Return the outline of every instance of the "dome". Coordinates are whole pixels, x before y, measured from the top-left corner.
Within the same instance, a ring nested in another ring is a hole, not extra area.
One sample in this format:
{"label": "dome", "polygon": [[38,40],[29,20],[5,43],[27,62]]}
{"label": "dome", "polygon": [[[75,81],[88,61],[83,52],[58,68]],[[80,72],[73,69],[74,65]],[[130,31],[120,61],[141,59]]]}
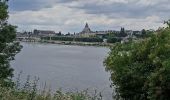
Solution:
{"label": "dome", "polygon": [[91,33],[91,29],[89,27],[88,23],[86,23],[85,27],[81,33]]}

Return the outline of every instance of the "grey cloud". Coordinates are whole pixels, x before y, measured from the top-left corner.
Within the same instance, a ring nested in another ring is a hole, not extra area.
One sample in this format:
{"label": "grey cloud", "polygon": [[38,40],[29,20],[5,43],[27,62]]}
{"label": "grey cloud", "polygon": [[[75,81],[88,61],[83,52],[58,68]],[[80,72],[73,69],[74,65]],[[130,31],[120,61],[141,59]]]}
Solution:
{"label": "grey cloud", "polygon": [[[148,5],[139,4],[140,1],[138,0],[127,0],[130,2],[126,3],[112,3],[105,5],[104,3],[103,5],[101,4],[99,5],[94,2],[88,3],[88,0],[87,2],[79,0],[11,0],[9,4],[10,4],[10,10],[13,11],[35,10],[39,10],[43,8],[49,8],[53,6],[61,3],[64,4],[68,4],[72,2],[77,2],[82,6],[68,6],[68,7],[76,9],[80,9],[84,10],[87,14],[105,15],[112,18],[117,17],[136,18],[147,17],[145,16],[156,15],[161,16],[165,18],[166,18],[167,14],[168,16],[170,12],[170,4],[169,0],[152,0],[153,3],[154,1],[154,5]],[[146,0],[145,2],[143,1],[145,3],[147,4]]]}
{"label": "grey cloud", "polygon": [[56,0],[56,3],[69,3],[75,1],[79,1],[77,0]]}
{"label": "grey cloud", "polygon": [[75,0],[10,0],[9,2],[9,6],[11,11],[20,11],[31,10],[35,10],[33,11],[38,10],[39,10],[43,8],[49,8],[59,3],[68,3],[73,1],[77,1]]}
{"label": "grey cloud", "polygon": [[11,8],[8,8],[12,11],[18,11],[33,10],[34,11],[43,9],[44,8],[49,8],[56,4],[57,1],[55,0],[10,0],[9,3],[9,7]]}
{"label": "grey cloud", "polygon": [[144,5],[140,4],[142,5],[136,4],[139,3],[135,1],[127,3],[128,4],[122,3],[113,3],[106,5],[100,5],[88,3],[83,5],[84,6],[73,7],[75,6],[70,6],[71,8],[75,8],[84,10],[86,13],[91,14],[102,14],[113,18],[115,17],[119,17],[134,18],[138,18],[150,16],[152,15],[167,16],[168,13],[170,13],[170,7],[168,9],[168,6],[170,6],[170,3],[168,0],[164,0],[164,1],[157,3],[156,3],[153,5]]}

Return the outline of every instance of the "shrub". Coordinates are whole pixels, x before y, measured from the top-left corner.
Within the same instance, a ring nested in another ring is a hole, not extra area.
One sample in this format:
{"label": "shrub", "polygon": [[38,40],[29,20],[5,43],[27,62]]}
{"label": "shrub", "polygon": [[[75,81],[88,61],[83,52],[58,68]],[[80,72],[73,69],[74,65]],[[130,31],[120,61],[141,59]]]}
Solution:
{"label": "shrub", "polygon": [[170,44],[170,28],[165,28],[167,29],[162,29],[160,30],[154,35],[150,38],[148,38],[142,41],[132,42],[130,42],[126,44],[122,44],[118,43],[113,47],[112,47],[108,57],[107,58],[104,62],[106,66],[106,70],[111,72],[111,78],[115,87],[116,87],[117,96],[116,97],[117,99],[122,98],[126,100],[168,100],[170,97],[169,92],[170,94]]}

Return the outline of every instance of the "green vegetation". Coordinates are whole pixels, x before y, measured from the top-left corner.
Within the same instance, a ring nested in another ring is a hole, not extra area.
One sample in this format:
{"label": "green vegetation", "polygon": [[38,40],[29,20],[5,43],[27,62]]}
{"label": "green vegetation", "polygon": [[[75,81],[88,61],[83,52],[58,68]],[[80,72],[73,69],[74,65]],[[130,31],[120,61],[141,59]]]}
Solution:
{"label": "green vegetation", "polygon": [[8,7],[7,4],[7,0],[0,0],[0,83],[4,85],[9,85],[11,78],[13,75],[13,70],[10,66],[9,62],[14,59],[14,56],[19,52],[21,47],[20,48],[19,43],[13,42],[15,40],[16,34],[16,27],[11,25],[7,23],[8,15],[8,10],[7,12]]}
{"label": "green vegetation", "polygon": [[[103,39],[99,38],[91,37],[87,38],[83,37],[67,37],[59,36],[57,37],[51,37],[51,40],[64,41],[70,41],[83,42],[103,42]],[[40,39],[45,40],[50,40],[50,37],[43,37]]]}
{"label": "green vegetation", "polygon": [[[111,51],[105,61],[106,70],[111,72],[111,78],[113,82],[113,87],[115,87],[117,93],[115,97],[117,100],[121,99],[126,100],[169,100],[170,96],[169,94],[170,92],[170,20],[165,22],[169,27],[158,30],[155,34],[151,34],[147,35],[147,31],[142,29],[142,36],[143,40],[135,42],[131,41],[125,44],[117,43],[111,49]],[[16,35],[16,27],[11,25],[7,23],[8,15],[8,10],[7,0],[0,0],[0,100],[102,100],[102,97],[100,93],[99,94],[95,92],[94,95],[89,95],[87,91],[77,92],[66,92],[66,93],[61,90],[56,91],[53,95],[50,90],[48,91],[44,90],[39,92],[37,88],[37,83],[39,79],[35,79],[32,84],[29,80],[29,76],[28,78],[24,86],[25,87],[21,87],[18,79],[16,83],[12,82],[11,79],[13,75],[13,70],[10,66],[9,62],[14,59],[14,56],[20,51],[21,47],[18,43],[14,42]],[[65,37],[46,37],[41,39],[64,41],[92,42],[103,42],[103,39],[93,37],[89,38]],[[112,44],[117,41],[114,34],[111,36],[109,35],[110,40],[108,39]],[[120,37],[126,35],[124,28],[121,28]]]}
{"label": "green vegetation", "polygon": [[150,30],[148,30],[142,29],[141,34],[136,34],[134,35],[138,38],[143,38],[141,39],[152,37],[153,34],[154,36],[154,32]]}
{"label": "green vegetation", "polygon": [[112,37],[108,37],[107,39],[107,43],[112,43],[121,42],[121,38]]}
{"label": "green vegetation", "polygon": [[45,84],[43,89],[38,89],[39,78],[35,77],[33,81],[32,81],[30,76],[28,75],[25,83],[21,83],[20,80],[20,79],[22,72],[20,72],[16,80],[15,84],[11,87],[8,86],[7,88],[5,85],[5,87],[0,84],[0,100],[102,100],[103,97],[102,96],[100,92],[99,93],[96,91],[93,92],[92,90],[91,93],[88,89],[83,91],[65,92],[61,90],[63,89],[59,89],[55,92],[52,92],[50,88],[48,89],[46,85],[47,84]]}
{"label": "green vegetation", "polygon": [[[17,89],[13,88],[5,87],[0,86],[0,100],[102,100],[102,96],[101,96],[96,93],[92,94],[94,95],[89,95],[87,90],[80,92],[66,92],[66,93],[64,92],[60,89],[54,93],[51,93],[51,92],[50,88],[49,90],[45,90],[38,92],[35,84],[31,85],[33,86],[28,86],[23,88]],[[28,84],[26,85],[30,85],[32,84]]]}
{"label": "green vegetation", "polygon": [[169,20],[164,22],[164,24],[168,24],[167,25],[170,29],[170,18]]}
{"label": "green vegetation", "polygon": [[116,89],[116,93],[117,93],[115,97],[117,100],[121,99],[128,100],[169,100],[170,96],[169,94],[170,92],[170,29],[169,27],[164,29],[158,30],[155,34],[150,37],[140,41],[136,42],[131,42],[124,44],[117,43],[114,47],[111,48],[111,53],[110,51],[109,55],[105,61],[106,69],[108,71],[111,73],[111,78],[113,82],[113,85]]}

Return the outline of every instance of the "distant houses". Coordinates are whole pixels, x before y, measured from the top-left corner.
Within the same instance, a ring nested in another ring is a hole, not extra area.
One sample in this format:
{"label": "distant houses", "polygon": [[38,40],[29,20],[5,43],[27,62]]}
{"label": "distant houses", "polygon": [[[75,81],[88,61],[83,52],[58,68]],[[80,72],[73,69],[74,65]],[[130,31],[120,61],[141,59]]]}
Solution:
{"label": "distant houses", "polygon": [[48,36],[53,37],[59,35],[61,35],[61,32],[57,33],[55,31],[47,30],[40,30],[34,29],[34,31],[32,32],[25,32],[27,31],[23,32],[17,32],[17,37],[50,37]]}
{"label": "distant houses", "polygon": [[55,33],[55,31],[45,30],[36,30],[36,29],[33,31],[34,35],[35,35],[43,37],[50,36],[52,37],[57,35],[58,34],[60,33]]}

